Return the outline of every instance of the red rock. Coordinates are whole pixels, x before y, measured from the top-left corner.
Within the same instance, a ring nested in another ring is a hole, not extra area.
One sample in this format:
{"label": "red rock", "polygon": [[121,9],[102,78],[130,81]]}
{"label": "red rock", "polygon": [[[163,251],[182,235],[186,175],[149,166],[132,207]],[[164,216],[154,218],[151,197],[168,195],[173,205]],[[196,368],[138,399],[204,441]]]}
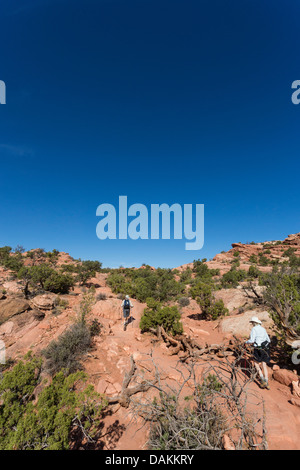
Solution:
{"label": "red rock", "polygon": [[300,399],[294,398],[292,398],[288,401],[293,405],[294,405],[298,407],[300,407]]}
{"label": "red rock", "polygon": [[293,381],[292,384],[292,391],[293,395],[299,398],[300,398],[300,390],[299,381]]}
{"label": "red rock", "polygon": [[235,447],[228,435],[224,434],[223,438],[223,442],[224,450],[235,450]]}
{"label": "red rock", "polygon": [[293,381],[297,381],[298,379],[297,374],[296,376],[293,372],[286,369],[281,369],[273,371],[273,379],[284,385],[290,387]]}
{"label": "red rock", "polygon": [[99,394],[104,394],[109,384],[104,379],[100,379],[97,385],[96,390]]}

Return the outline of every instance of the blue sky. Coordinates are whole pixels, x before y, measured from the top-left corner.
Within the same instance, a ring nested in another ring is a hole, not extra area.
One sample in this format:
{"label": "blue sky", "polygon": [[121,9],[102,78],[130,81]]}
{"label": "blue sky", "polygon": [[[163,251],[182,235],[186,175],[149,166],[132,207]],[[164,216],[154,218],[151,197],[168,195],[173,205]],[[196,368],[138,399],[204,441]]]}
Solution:
{"label": "blue sky", "polygon": [[[0,105],[0,246],[21,244],[27,249],[38,247],[66,251],[76,258],[101,260],[105,266],[150,264],[154,266],[172,267],[201,258],[210,258],[220,251],[230,249],[231,243],[282,239],[291,233],[299,232],[299,203],[300,107],[291,103],[291,83],[300,78],[298,54],[300,49],[299,17],[300,5],[295,1],[237,0],[97,0],[3,1],[0,6],[0,79],[5,81],[7,89],[7,105]],[[141,203],[149,207],[153,203],[205,204],[205,244],[201,251],[185,251],[185,240],[99,240],[96,236],[96,207],[103,203],[117,204],[119,195],[128,195],[128,204]]]}

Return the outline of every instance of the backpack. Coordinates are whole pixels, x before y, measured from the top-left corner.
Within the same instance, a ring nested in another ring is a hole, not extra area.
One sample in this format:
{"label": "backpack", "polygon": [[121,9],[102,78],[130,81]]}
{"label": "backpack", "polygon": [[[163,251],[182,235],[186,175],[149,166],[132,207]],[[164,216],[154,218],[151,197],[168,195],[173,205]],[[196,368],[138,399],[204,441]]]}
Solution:
{"label": "backpack", "polygon": [[124,302],[124,306],[123,306],[125,310],[130,310],[130,301],[129,299],[125,299]]}

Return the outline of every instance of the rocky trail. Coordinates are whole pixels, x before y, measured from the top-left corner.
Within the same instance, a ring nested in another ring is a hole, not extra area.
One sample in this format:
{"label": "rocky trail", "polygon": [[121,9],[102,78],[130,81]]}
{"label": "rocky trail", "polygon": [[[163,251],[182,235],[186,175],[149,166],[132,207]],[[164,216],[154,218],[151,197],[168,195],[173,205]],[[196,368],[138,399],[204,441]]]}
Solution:
{"label": "rocky trail", "polygon": [[[171,355],[165,343],[149,333],[141,334],[139,323],[146,305],[133,298],[132,320],[124,332],[121,310],[121,301],[106,283],[107,274],[100,273],[89,281],[95,289],[95,297],[103,296],[102,300],[98,300],[93,307],[90,320],[97,319],[102,325],[101,335],[95,337],[93,350],[84,358],[83,365],[91,383],[99,393],[104,393],[110,400],[122,393],[124,377],[131,367],[131,356],[134,360],[137,368],[136,383],[140,384],[142,380],[153,380],[155,371],[154,364],[160,371],[162,383],[171,386],[176,386],[181,383],[184,372],[184,365],[180,363],[180,355]],[[53,306],[56,296],[50,293],[36,297],[29,307],[20,294],[20,286],[18,281],[8,280],[6,272],[0,268],[0,283],[5,289],[7,298],[0,300],[0,339],[5,343],[7,358],[20,359],[30,350],[39,354],[53,339],[57,338],[75,321],[83,291],[78,285],[70,294],[61,296],[67,303],[67,307],[53,315]],[[241,338],[248,338],[250,332],[249,319],[257,314],[270,335],[274,335],[274,326],[267,311],[258,307],[246,294],[240,285],[238,288],[222,289],[216,293],[216,297],[223,300],[225,305],[229,310],[229,315],[219,320],[209,321],[202,318],[200,308],[196,301],[191,300],[188,306],[181,308],[181,319],[185,334],[202,346],[222,343],[237,335]],[[269,368],[270,390],[261,390],[256,384],[252,384],[253,390],[262,397],[265,403],[268,449],[300,449],[300,394],[292,383],[299,380],[299,365],[295,374],[287,369],[279,369],[274,359]],[[131,407],[124,407],[118,401],[111,404],[104,418],[103,437],[98,445],[99,449],[132,450],[145,448],[148,429],[142,425],[141,419],[134,416]],[[250,255],[259,252],[261,246],[243,245],[236,244],[231,251],[218,255],[208,263],[211,268],[221,268],[223,272],[227,272],[236,249],[240,248],[243,263],[241,267],[249,268],[247,261]],[[300,237],[290,236],[287,240],[299,253]],[[132,398],[141,400],[152,395],[150,390],[135,394]],[[275,244],[274,249],[270,256],[279,256],[280,246]]]}

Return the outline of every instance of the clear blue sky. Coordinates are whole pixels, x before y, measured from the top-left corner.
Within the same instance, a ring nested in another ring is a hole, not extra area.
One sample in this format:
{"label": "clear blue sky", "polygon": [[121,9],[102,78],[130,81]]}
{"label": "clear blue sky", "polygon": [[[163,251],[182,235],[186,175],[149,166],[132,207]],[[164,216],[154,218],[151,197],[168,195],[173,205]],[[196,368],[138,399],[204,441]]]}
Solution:
{"label": "clear blue sky", "polygon": [[[0,79],[5,81],[7,89],[7,105],[0,105],[0,246],[21,244],[27,249],[38,247],[66,251],[76,258],[101,260],[104,266],[151,264],[155,266],[172,267],[204,257],[211,258],[218,252],[230,249],[232,242],[262,241],[285,238],[288,234],[299,232],[300,107],[291,103],[291,83],[300,78],[300,34],[299,25],[300,3],[290,0],[231,0],[2,0],[0,7]],[[185,240],[114,240],[100,241],[96,236],[96,207],[102,203],[116,204],[119,195],[127,195],[129,204],[140,202],[150,207],[151,203],[205,203],[205,244],[201,251],[185,251]]]}

